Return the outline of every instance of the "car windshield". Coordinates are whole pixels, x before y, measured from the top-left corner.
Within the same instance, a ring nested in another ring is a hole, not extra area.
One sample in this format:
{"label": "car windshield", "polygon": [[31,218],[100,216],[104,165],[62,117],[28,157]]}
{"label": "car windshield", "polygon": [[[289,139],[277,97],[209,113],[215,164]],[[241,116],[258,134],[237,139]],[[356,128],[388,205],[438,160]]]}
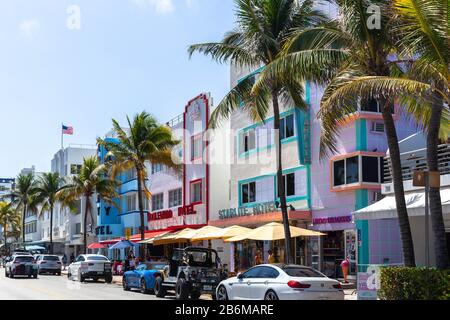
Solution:
{"label": "car windshield", "polygon": [[43,260],[50,261],[59,261],[59,258],[56,256],[44,256]]}
{"label": "car windshield", "polygon": [[21,263],[22,262],[30,262],[34,261],[34,259],[31,255],[30,257],[16,257],[14,261],[15,262]]}
{"label": "car windshield", "polygon": [[164,264],[148,264],[146,270],[163,270],[166,265]]}
{"label": "car windshield", "polygon": [[87,259],[89,261],[109,261],[106,257],[100,256],[88,256]]}
{"label": "car windshield", "polygon": [[197,251],[191,250],[193,251],[186,251],[186,256],[190,265],[195,266],[197,266],[212,267],[214,263],[216,260],[216,255],[214,252],[210,251]]}
{"label": "car windshield", "polygon": [[288,266],[283,268],[283,271],[290,276],[295,277],[318,277],[322,278],[326,276],[319,272],[311,268],[304,267],[300,267]]}

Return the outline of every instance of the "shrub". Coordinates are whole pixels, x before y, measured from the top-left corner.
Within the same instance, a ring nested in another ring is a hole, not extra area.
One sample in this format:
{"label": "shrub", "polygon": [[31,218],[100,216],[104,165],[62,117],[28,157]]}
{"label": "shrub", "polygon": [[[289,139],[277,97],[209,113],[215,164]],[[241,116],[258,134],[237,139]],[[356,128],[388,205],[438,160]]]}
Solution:
{"label": "shrub", "polygon": [[384,300],[450,300],[450,270],[441,271],[436,269],[416,268],[392,267],[383,267],[381,270],[379,297]]}

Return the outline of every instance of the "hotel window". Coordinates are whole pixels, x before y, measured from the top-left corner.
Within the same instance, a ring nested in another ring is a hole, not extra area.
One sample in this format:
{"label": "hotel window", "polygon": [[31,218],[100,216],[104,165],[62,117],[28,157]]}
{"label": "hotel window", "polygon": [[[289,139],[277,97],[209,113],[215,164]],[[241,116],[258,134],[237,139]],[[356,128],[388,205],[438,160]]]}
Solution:
{"label": "hotel window", "polygon": [[162,164],[158,164],[156,163],[151,165],[152,174],[157,174],[155,173],[162,172],[164,170],[164,166]]}
{"label": "hotel window", "polygon": [[382,171],[383,161],[383,157],[371,156],[365,156],[360,155],[352,157],[335,161],[332,163],[333,167],[332,171],[333,175],[332,185],[335,187],[349,185],[359,183],[383,183]]}
{"label": "hotel window", "polygon": [[359,157],[353,157],[351,158],[347,158],[346,161],[346,184],[350,184],[359,182],[359,169],[358,167]]}
{"label": "hotel window", "polygon": [[126,212],[136,211],[137,207],[136,204],[136,194],[132,193],[134,194],[129,194],[125,196],[126,204]]}
{"label": "hotel window", "polygon": [[287,138],[292,137],[295,135],[294,126],[294,115],[292,114],[285,117],[280,120],[280,139],[282,140]]}
{"label": "hotel window", "polygon": [[75,233],[76,235],[80,235],[81,233],[81,223],[76,223],[75,226]]}
{"label": "hotel window", "polygon": [[242,134],[242,148],[243,152],[248,152],[255,149],[256,147],[256,134],[255,129],[251,129],[243,133]]}
{"label": "hotel window", "polygon": [[285,194],[287,197],[296,195],[296,189],[295,185],[296,185],[295,177],[295,173],[289,173],[291,174],[283,175],[283,180],[284,184]]}
{"label": "hotel window", "polygon": [[191,204],[200,203],[202,203],[202,181],[198,181],[196,182],[192,182],[190,186],[190,196]]}
{"label": "hotel window", "polygon": [[[360,111],[377,113],[381,113],[382,111],[378,101],[375,99],[364,99],[366,100],[361,100],[360,107]],[[391,113],[393,114],[396,112],[392,106]]]}
{"label": "hotel window", "polygon": [[70,167],[70,173],[73,175],[79,174],[81,170],[82,166],[83,165],[71,164]]}
{"label": "hotel window", "polygon": [[242,194],[242,203],[245,204],[252,203],[256,202],[256,182],[251,182],[249,183],[244,184],[241,186]]}
{"label": "hotel window", "polygon": [[178,189],[169,191],[169,208],[171,208],[181,206],[182,202],[182,189],[180,188]]}
{"label": "hotel window", "polygon": [[191,136],[191,160],[194,160],[202,157],[203,145],[202,142],[202,137],[201,135]]}
{"label": "hotel window", "polygon": [[152,211],[156,211],[161,210],[164,208],[164,194],[162,193],[158,194],[156,194],[152,196]]}

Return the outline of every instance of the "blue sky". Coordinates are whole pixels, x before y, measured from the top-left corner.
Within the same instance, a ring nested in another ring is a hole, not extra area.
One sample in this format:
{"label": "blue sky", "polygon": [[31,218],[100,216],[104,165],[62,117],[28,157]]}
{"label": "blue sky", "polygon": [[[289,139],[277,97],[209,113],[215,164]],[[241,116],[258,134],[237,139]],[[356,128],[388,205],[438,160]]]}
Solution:
{"label": "blue sky", "polygon": [[[74,126],[75,136],[65,136],[65,143],[94,144],[96,137],[104,135],[111,127],[111,117],[124,123],[126,116],[145,110],[153,114],[163,123],[181,113],[187,101],[202,92],[211,92],[216,102],[222,98],[229,88],[229,66],[216,64],[207,57],[196,55],[189,61],[186,48],[189,44],[220,40],[223,34],[233,27],[233,1],[227,0],[4,0],[0,3],[0,132],[1,138],[0,177],[14,177],[22,168],[34,165],[38,171],[50,171],[50,160],[60,147],[61,122]],[[80,30],[70,30],[66,24],[69,17],[67,10],[70,5],[77,5],[80,10]]]}

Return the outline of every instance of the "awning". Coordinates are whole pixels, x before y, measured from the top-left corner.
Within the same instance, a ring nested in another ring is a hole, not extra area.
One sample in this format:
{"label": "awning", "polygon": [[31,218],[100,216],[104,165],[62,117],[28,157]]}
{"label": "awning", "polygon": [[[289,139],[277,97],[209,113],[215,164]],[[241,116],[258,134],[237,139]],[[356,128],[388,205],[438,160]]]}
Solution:
{"label": "awning", "polygon": [[93,243],[89,245],[88,248],[89,249],[102,249],[107,248],[107,246],[103,244],[99,243]]}
{"label": "awning", "polygon": [[[396,203],[394,195],[390,195],[375,203],[367,207],[353,213],[355,220],[361,220],[388,219],[397,218]],[[405,193],[405,199],[409,216],[424,216],[425,212],[425,197],[424,190],[420,192]],[[446,214],[450,214],[450,188],[444,188],[440,190],[443,213]]]}
{"label": "awning", "polygon": [[[168,231],[149,231],[145,233],[144,241],[149,240],[167,232]],[[100,241],[100,244],[106,245],[109,244],[115,244],[123,240],[125,238],[123,237],[119,238],[117,238],[108,240]],[[137,234],[130,237],[129,241],[131,241],[135,243],[139,243],[142,242],[140,234]]]}
{"label": "awning", "polygon": [[[283,224],[278,223],[270,223],[255,229],[247,233],[230,238],[223,241],[226,242],[235,242],[244,240],[248,239],[252,240],[267,241],[274,241],[278,240],[285,239],[284,227]],[[304,237],[321,236],[326,235],[316,231],[290,226],[290,232],[292,238],[304,236]]]}

